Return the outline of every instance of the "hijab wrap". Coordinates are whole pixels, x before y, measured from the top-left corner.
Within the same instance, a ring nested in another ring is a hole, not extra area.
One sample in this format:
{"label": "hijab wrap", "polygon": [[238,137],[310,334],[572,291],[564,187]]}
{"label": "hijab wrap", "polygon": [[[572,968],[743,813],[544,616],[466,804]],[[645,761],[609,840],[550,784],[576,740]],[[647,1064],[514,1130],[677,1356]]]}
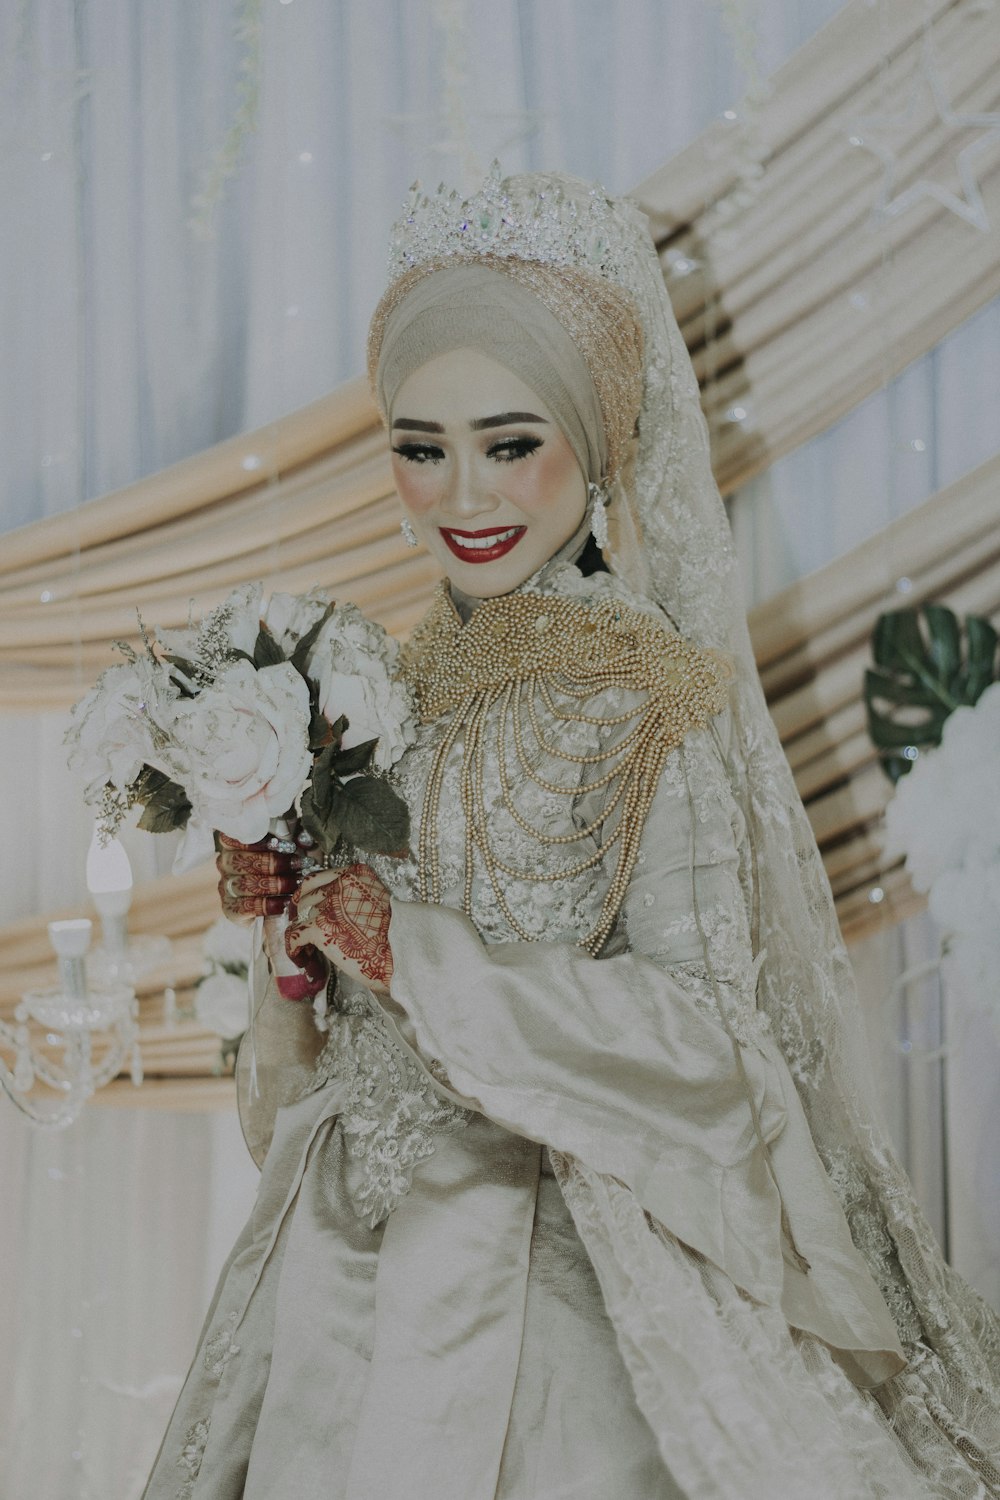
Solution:
{"label": "hijab wrap", "polygon": [[499,259],[462,265],[419,267],[392,284],[375,313],[369,343],[369,376],[383,418],[389,422],[399,389],[410,374],[432,358],[462,348],[474,349],[503,365],[532,389],[556,419],[588,481],[599,484],[615,477],[625,462],[642,395],[642,337],[636,312],[626,291],[587,273],[525,261]]}

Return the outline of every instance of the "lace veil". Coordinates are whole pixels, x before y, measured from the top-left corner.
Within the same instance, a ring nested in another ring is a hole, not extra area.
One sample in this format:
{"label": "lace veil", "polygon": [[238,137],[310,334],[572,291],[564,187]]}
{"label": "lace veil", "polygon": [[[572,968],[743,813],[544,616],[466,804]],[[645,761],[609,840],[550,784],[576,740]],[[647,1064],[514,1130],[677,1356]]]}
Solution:
{"label": "lace veil", "polygon": [[[844,1208],[854,1236],[892,1312],[911,1365],[878,1389],[877,1398],[897,1437],[916,1455],[928,1445],[961,1449],[970,1464],[941,1457],[936,1473],[950,1479],[933,1493],[957,1497],[1000,1492],[996,1403],[1000,1395],[1000,1321],[946,1264],[903,1172],[876,1121],[866,1061],[863,1020],[820,854],[764,699],[753,656],[728,522],[711,467],[707,428],[690,359],[674,314],[644,216],[628,200],[611,200],[591,184],[558,174],[528,174],[504,179],[496,166],[475,198],[415,193],[395,231],[390,258],[391,281],[425,264],[460,264],[463,259],[505,256],[580,269],[624,286],[638,309],[644,342],[644,382],[635,459],[616,483],[608,564],[639,592],[655,599],[688,640],[726,652],[736,667],[727,771],[748,826],[755,864],[755,945],[760,958],[759,1005],[766,1011],[801,1098],[815,1144]],[[970,1465],[989,1489],[970,1483]]]}

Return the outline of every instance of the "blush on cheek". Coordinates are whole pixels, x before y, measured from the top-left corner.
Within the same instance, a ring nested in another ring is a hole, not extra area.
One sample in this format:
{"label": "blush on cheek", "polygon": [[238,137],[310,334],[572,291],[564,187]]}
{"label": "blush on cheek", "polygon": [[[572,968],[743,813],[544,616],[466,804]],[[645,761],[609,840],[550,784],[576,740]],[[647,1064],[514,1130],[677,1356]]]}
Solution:
{"label": "blush on cheek", "polygon": [[441,482],[434,473],[434,468],[430,464],[419,466],[394,458],[392,465],[397,492],[405,507],[416,512],[426,511],[436,502]]}
{"label": "blush on cheek", "polygon": [[583,495],[582,476],[574,454],[567,444],[547,442],[526,462],[509,466],[514,471],[504,488],[517,505],[528,513],[544,510],[557,500],[567,498],[578,491]]}

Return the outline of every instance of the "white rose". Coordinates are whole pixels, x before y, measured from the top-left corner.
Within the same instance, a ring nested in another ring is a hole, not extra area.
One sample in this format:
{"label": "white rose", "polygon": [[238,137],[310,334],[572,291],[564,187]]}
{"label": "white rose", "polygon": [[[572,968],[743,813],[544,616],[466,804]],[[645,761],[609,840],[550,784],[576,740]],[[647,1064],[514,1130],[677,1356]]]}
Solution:
{"label": "white rose", "polygon": [[214,858],[216,852],[212,828],[194,816],[190,816],[176,849],[172,865],[172,873],[176,875],[185,873]]}
{"label": "white rose", "polygon": [[95,685],[73,709],[64,742],[70,747],[69,766],[84,778],[88,803],[97,800],[109,780],[121,792],[133,784],[145,762],[163,768],[163,739],[169,731],[179,691],[162,667],[143,656],[135,661],[110,667],[103,672]]}
{"label": "white rose", "polygon": [[300,640],[322,616],[328,605],[326,593],[319,589],[315,589],[305,596],[280,593],[272,594],[266,607],[263,618],[269,629],[287,655],[291,655]]}
{"label": "white rose", "polygon": [[299,673],[286,662],[257,671],[246,661],[238,661],[223,669],[213,685],[191,699],[181,700],[176,709],[174,728],[177,750],[172,774],[184,786],[197,819],[246,844],[265,837],[271,819],[280,817],[291,807],[304,786],[313,762],[307,742],[310,714],[308,687]]}
{"label": "white rose", "polygon": [[245,971],[249,969],[252,953],[252,937],[250,929],[239,926],[224,916],[219,916],[202,937],[202,952],[207,961],[216,965],[231,968],[240,967]]}
{"label": "white rose", "polygon": [[262,586],[259,581],[237,588],[197,626],[181,629],[156,629],[157,640],[170,654],[192,661],[213,665],[228,652],[243,651],[252,657],[260,626]]}
{"label": "white rose", "polygon": [[324,626],[309,657],[308,672],[317,685],[320,711],[332,722],[344,714],[350,723],[342,741],[345,749],[369,739],[378,738],[373,764],[384,770],[394,764],[415,738],[416,721],[412,699],[406,686],[394,675],[399,646],[381,627],[370,621],[353,605],[339,606]]}
{"label": "white rose", "polygon": [[248,984],[246,979],[221,971],[207,975],[199,982],[195,994],[195,1011],[197,1018],[202,1025],[228,1041],[239,1036],[247,1029],[249,1018]]}
{"label": "white rose", "polygon": [[946,767],[939,763],[939,750],[931,749],[923,752],[911,771],[900,781],[886,810],[886,852],[890,857],[900,854],[906,855],[906,865],[916,889],[927,892],[937,876],[946,870],[960,866],[966,840],[965,830],[950,805],[948,778]]}
{"label": "white rose", "polygon": [[380,681],[362,675],[338,673],[325,664],[319,671],[319,707],[331,721],[344,714],[348,720],[348,727],[343,734],[342,745],[345,749],[368,740],[378,739],[372,763],[380,769],[389,769],[413,740],[412,730],[408,728],[408,703],[404,693],[386,680]]}
{"label": "white rose", "polygon": [[907,867],[917,890],[928,891],[944,873],[972,862],[986,867],[1000,858],[1000,684],[994,684],[983,693],[975,707],[958,707],[945,722],[940,746],[922,752],[911,771],[901,780],[886,812],[886,853],[905,854]]}

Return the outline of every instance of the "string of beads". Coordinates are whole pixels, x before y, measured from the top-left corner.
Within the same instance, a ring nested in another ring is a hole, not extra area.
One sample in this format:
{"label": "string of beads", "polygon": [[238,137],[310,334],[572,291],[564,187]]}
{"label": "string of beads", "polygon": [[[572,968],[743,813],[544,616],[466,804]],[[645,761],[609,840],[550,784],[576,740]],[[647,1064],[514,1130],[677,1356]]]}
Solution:
{"label": "string of beads", "polygon": [[[445,583],[441,584],[428,613],[403,651],[401,665],[425,721],[450,713],[452,719],[438,745],[426,788],[418,847],[420,900],[439,902],[442,896],[439,845],[440,805],[449,755],[462,739],[460,795],[465,824],[464,910],[471,916],[474,872],[478,856],[506,921],[521,940],[530,940],[510,905],[505,881],[560,881],[595,867],[617,844],[617,861],[595,925],[579,944],[596,956],[615,926],[638,855],[642,833],[666,757],[691,729],[703,725],[725,706],[732,669],[720,655],[688,644],[664,622],[613,600],[591,603],[525,591],[483,601],[467,624],[459,617]],[[542,845],[557,846],[603,837],[593,852],[546,873],[510,866],[492,848],[486,781],[488,726],[495,708],[500,801],[519,828]],[[531,824],[517,809],[509,759],[513,749],[516,770],[548,794],[575,798],[606,788],[603,810],[585,828],[555,835]],[[597,753],[582,755],[564,749],[542,730],[538,700],[554,722],[593,724],[608,741]],[[603,717],[579,712],[573,706],[607,689],[633,694],[636,704],[624,712]],[[531,742],[549,758],[574,767],[575,775],[565,783],[541,777],[531,755]]]}

